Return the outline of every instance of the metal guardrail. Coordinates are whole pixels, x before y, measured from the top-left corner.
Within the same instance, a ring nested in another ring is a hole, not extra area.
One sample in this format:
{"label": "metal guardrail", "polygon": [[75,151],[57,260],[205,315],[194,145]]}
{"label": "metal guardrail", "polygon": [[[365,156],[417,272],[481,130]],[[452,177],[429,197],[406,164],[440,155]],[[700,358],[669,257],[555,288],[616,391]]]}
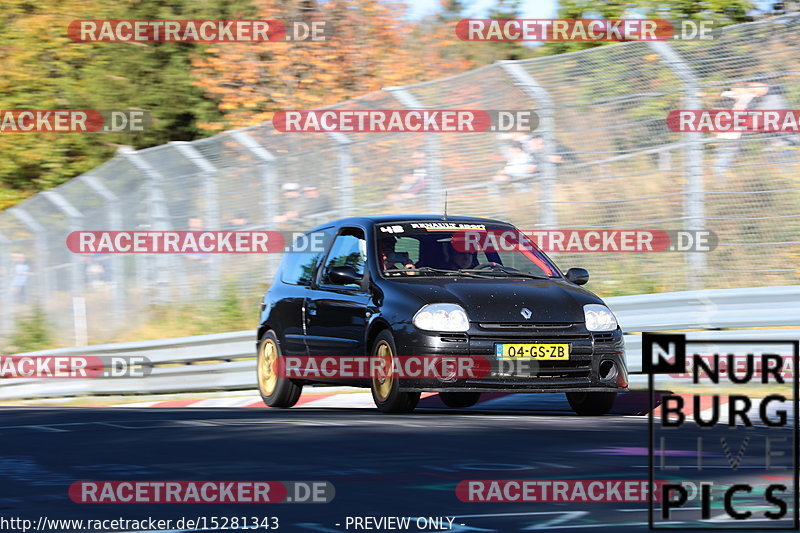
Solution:
{"label": "metal guardrail", "polygon": [[[251,390],[255,388],[255,332],[245,331],[209,335],[48,350],[16,355],[64,355],[105,356],[136,355],[146,357],[152,367],[149,376],[142,378],[74,379],[8,379],[0,385],[0,400],[98,395],[131,395],[228,390]],[[689,333],[688,338],[719,339],[800,339],[800,285],[775,287],[675,292],[605,298],[606,303],[616,314],[625,334],[628,364],[632,373],[641,372],[641,335],[634,334],[646,331],[668,331],[702,329],[749,328],[774,328],[795,326],[799,329],[761,329],[749,331],[698,331]]]}
{"label": "metal guardrail", "polygon": [[778,286],[770,287],[689,291],[605,298],[605,300],[615,313],[625,333],[669,330],[784,327],[800,326],[800,286]]}
{"label": "metal guardrail", "polygon": [[98,379],[55,378],[51,379],[9,379],[0,385],[0,400],[31,398],[84,396],[93,395],[132,395],[208,391],[253,389],[255,385],[255,331],[244,331],[209,335],[100,345],[77,348],[63,348],[33,352],[18,355],[59,356],[143,356],[149,360],[150,372],[145,378],[133,377]]}

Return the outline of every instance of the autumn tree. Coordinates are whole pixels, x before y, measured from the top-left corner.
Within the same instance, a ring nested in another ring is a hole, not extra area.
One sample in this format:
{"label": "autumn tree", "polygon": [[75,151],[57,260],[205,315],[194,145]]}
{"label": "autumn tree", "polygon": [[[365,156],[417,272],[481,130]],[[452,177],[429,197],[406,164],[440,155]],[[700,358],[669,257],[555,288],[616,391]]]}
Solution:
{"label": "autumn tree", "polygon": [[219,108],[225,115],[224,120],[202,125],[212,131],[254,124],[269,119],[276,110],[314,108],[332,104],[386,87],[422,81],[464,71],[475,64],[462,53],[448,54],[447,45],[458,43],[454,30],[455,20],[441,20],[422,29],[404,18],[405,6],[376,0],[333,0],[319,4],[306,0],[258,0],[256,4],[259,18],[287,21],[298,20],[324,21],[327,39],[323,42],[280,42],[227,44],[209,47],[194,60],[196,84],[219,103]]}
{"label": "autumn tree", "polygon": [[17,0],[5,2],[0,15],[0,32],[4,38],[0,50],[0,109],[144,109],[154,118],[149,130],[139,133],[1,133],[0,141],[0,209],[10,206],[36,191],[50,188],[91,169],[113,156],[118,146],[124,144],[140,148],[161,144],[171,140],[190,140],[206,134],[197,128],[197,122],[212,120],[219,115],[218,107],[192,83],[190,57],[198,45],[179,43],[77,43],[67,38],[67,26],[74,19],[225,18],[226,8],[214,5],[230,6],[230,2],[207,2],[200,5],[189,0],[175,0],[166,5],[158,0],[92,0],[39,0],[35,2]]}

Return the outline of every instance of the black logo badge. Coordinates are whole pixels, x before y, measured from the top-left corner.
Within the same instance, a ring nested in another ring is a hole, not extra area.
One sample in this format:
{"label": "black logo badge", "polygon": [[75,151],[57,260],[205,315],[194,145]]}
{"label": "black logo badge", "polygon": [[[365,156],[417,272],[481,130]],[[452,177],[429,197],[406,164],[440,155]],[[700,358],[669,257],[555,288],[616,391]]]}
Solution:
{"label": "black logo badge", "polygon": [[660,374],[681,373],[685,371],[686,365],[686,337],[682,334],[666,334],[642,333],[642,345],[643,371],[647,374]]}

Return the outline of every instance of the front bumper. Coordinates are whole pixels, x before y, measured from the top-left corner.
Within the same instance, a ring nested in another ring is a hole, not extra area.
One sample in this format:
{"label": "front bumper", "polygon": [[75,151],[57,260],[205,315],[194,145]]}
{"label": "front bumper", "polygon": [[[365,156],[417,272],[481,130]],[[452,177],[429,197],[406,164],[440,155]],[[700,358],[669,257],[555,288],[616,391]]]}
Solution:
{"label": "front bumper", "polygon": [[[404,324],[394,332],[398,355],[434,357],[441,356],[481,356],[489,360],[492,369],[488,376],[472,379],[443,379],[433,378],[400,380],[400,389],[404,391],[461,392],[594,392],[628,391],[628,378],[622,332],[618,329],[613,332],[588,332],[582,324],[541,324],[472,324],[467,333],[438,333],[422,332],[410,324]],[[554,343],[571,345],[569,361],[529,361],[524,364],[512,365],[508,360],[499,360],[495,355],[495,345],[502,343]]]}

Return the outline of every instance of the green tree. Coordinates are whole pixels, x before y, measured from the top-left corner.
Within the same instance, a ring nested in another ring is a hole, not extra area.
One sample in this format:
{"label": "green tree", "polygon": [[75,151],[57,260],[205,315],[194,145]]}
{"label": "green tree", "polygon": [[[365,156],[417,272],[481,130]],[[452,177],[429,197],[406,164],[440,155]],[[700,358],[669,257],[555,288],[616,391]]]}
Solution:
{"label": "green tree", "polygon": [[[532,56],[532,49],[524,44],[520,41],[500,41],[496,42],[483,43],[485,46],[489,46],[493,53],[495,60],[516,60]],[[521,0],[497,0],[496,4],[491,7],[487,13],[487,17],[493,19],[514,19],[521,18]]]}
{"label": "green tree", "polygon": [[[685,19],[701,20],[712,20],[723,26],[733,24],[752,21],[755,5],[748,0],[589,0],[560,0],[556,18],[603,18],[608,19],[641,16],[648,18],[668,19],[673,21]],[[557,54],[601,46],[610,43],[600,42],[547,42],[542,48],[543,54]]]}
{"label": "green tree", "polygon": [[198,122],[214,120],[220,115],[215,103],[206,98],[191,76],[191,56],[200,45],[179,43],[75,43],[67,37],[67,27],[73,19],[130,19],[223,18],[236,14],[236,2],[175,0],[168,3],[158,0],[95,0],[88,2],[73,0],[45,0],[31,2],[17,1],[6,2],[0,17],[0,33],[5,38],[0,53],[0,68],[4,72],[0,84],[0,109],[143,109],[151,114],[152,122],[148,130],[140,133],[34,133],[0,134],[0,210],[37,191],[53,187],[104,162],[123,144],[141,148],[161,144],[171,140],[190,140],[206,135],[197,126]]}

